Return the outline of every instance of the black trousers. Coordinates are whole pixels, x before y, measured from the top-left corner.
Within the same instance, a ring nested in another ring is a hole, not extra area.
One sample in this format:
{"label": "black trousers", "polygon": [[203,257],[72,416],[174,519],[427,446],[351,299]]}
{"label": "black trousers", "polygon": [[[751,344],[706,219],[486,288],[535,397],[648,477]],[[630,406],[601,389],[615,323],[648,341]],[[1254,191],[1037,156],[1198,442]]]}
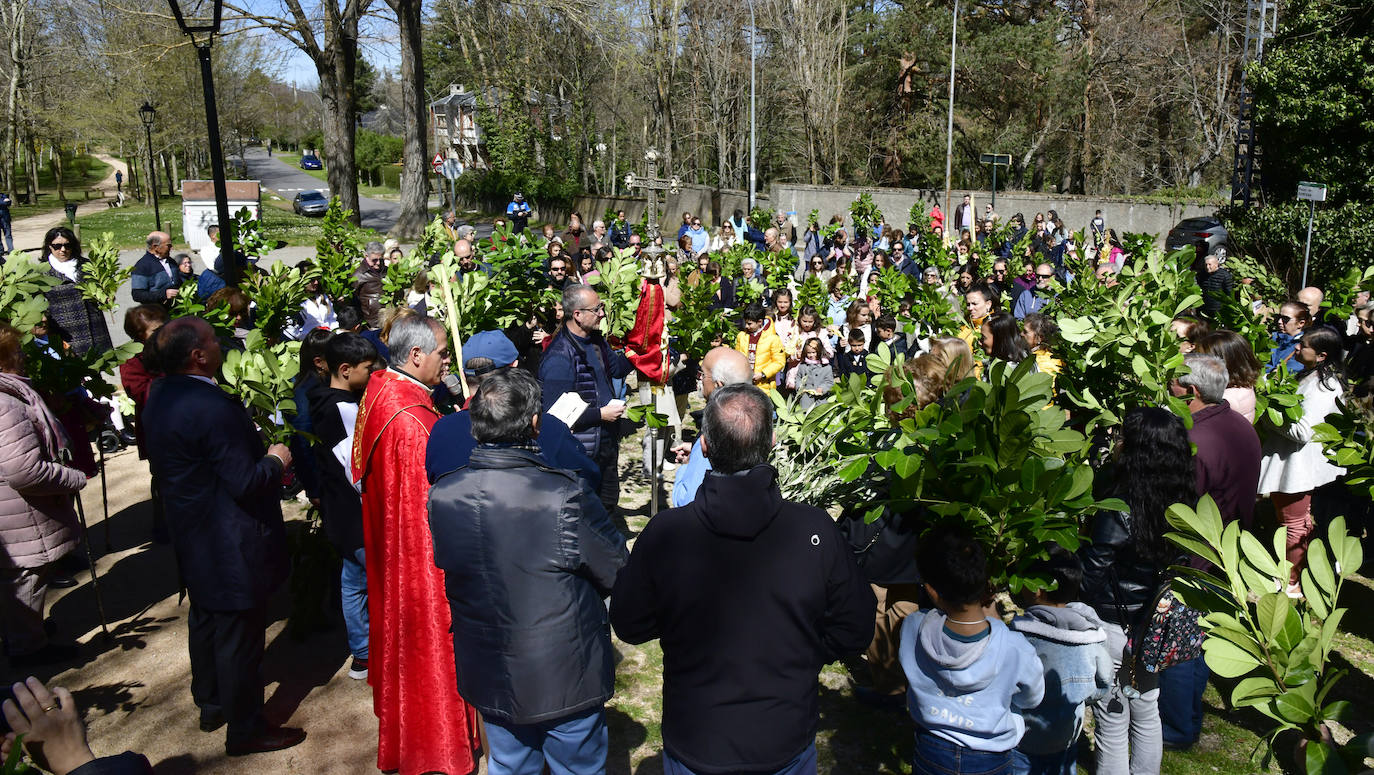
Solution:
{"label": "black trousers", "polygon": [[266,606],[236,611],[214,611],[198,605],[192,600],[188,617],[192,696],[203,717],[221,712],[228,724],[228,739],[232,741],[251,737],[258,731],[263,700],[263,683],[260,670],[265,646]]}

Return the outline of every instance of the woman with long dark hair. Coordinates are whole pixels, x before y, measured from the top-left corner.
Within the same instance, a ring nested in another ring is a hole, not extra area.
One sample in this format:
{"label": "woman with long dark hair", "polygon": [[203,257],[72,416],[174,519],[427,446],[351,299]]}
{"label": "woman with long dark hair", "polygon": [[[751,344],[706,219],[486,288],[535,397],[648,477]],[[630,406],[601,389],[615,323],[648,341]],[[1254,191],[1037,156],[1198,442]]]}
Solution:
{"label": "woman with long dark hair", "polygon": [[1010,314],[1003,312],[994,312],[985,319],[981,326],[981,343],[985,352],[992,358],[1018,364],[1029,355],[1029,348],[1019,329],[1016,319]]}
{"label": "woman with long dark hair", "polygon": [[[1127,511],[1098,512],[1090,529],[1091,541],[1081,552],[1084,568],[1082,588],[1084,600],[1103,622],[1114,670],[1121,665],[1127,629],[1136,622],[1164,579],[1164,573],[1178,553],[1164,537],[1167,527],[1165,512],[1172,503],[1197,504],[1195,466],[1187,431],[1181,419],[1163,408],[1146,407],[1130,410],[1124,418],[1115,460],[1108,477],[1107,493],[1126,501]],[[1093,703],[1097,745],[1096,772],[1100,775],[1159,772],[1163,746],[1157,688],[1143,693],[1130,691],[1115,681],[1107,696]]]}
{"label": "woman with long dark hair", "polygon": [[47,318],[50,331],[71,347],[75,354],[82,355],[93,349],[104,352],[113,348],[104,315],[94,304],[84,298],[77,284],[83,279],[86,260],[82,253],[80,241],[68,227],[56,227],[49,230],[44,237],[41,255],[50,275],[59,279],[61,283],[44,293],[48,300]]}
{"label": "woman with long dark hair", "polygon": [[1341,336],[1327,327],[1314,327],[1307,330],[1298,342],[1294,357],[1304,368],[1297,392],[1302,398],[1303,417],[1265,434],[1260,473],[1259,494],[1270,496],[1279,519],[1286,528],[1287,558],[1292,565],[1288,591],[1291,598],[1300,596],[1299,575],[1305,560],[1307,544],[1314,527],[1311,505],[1313,491],[1332,482],[1345,473],[1345,469],[1331,463],[1324,455],[1322,445],[1313,439],[1313,428],[1331,414],[1341,412],[1336,402],[1343,392],[1342,358],[1343,354]]}

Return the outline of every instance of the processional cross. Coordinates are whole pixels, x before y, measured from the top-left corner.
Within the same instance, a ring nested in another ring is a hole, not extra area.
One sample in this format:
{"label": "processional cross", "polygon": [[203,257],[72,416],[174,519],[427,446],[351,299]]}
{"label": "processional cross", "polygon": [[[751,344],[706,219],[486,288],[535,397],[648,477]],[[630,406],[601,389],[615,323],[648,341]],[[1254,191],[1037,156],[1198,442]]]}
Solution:
{"label": "processional cross", "polygon": [[[641,275],[647,278],[646,282],[655,284],[666,281],[663,274],[665,250],[656,244],[660,234],[658,219],[658,191],[677,193],[681,184],[680,179],[675,176],[665,179],[657,176],[659,155],[652,147],[644,154],[647,165],[647,176],[640,178],[629,172],[623,180],[627,188],[645,190],[648,198],[647,245],[643,250],[645,262],[641,269]],[[641,403],[653,407],[667,416],[671,426],[680,424],[672,396],[665,388],[670,373],[667,340],[663,338],[660,344],[662,362],[659,367],[662,382],[656,384],[646,380],[640,382]],[[666,445],[667,428],[659,429],[645,428],[650,440],[650,468],[652,472],[650,512],[652,518],[658,511],[658,492],[661,479],[661,448]],[[663,297],[661,290],[655,302],[662,309]],[[650,297],[641,296],[641,306]],[[663,337],[667,332],[660,329],[658,336]],[[646,291],[654,285],[644,285]]]}
{"label": "processional cross", "polygon": [[644,153],[647,164],[647,174],[643,179],[629,172],[624,179],[626,188],[646,190],[648,200],[647,241],[651,244],[661,236],[658,220],[658,191],[665,191],[675,194],[681,185],[680,179],[675,176],[666,179],[657,177],[659,154],[655,149],[651,148]]}

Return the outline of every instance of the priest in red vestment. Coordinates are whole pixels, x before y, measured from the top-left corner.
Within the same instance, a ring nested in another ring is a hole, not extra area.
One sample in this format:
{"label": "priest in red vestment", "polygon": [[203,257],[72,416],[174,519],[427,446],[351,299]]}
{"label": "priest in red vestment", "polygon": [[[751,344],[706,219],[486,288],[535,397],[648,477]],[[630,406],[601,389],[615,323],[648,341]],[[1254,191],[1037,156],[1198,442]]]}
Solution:
{"label": "priest in red vestment", "polygon": [[396,320],[390,332],[391,368],[372,374],[358,415],[352,456],[354,481],[361,481],[365,555],[369,591],[370,641],[369,680],[374,690],[374,712],[379,718],[378,769],[409,775],[437,772],[449,775],[466,775],[477,768],[478,714],[457,693],[448,604],[441,571],[436,568],[427,516],[428,482],[423,464],[430,430],[439,417],[429,391],[448,372],[449,356],[446,332],[436,320],[415,315]]}

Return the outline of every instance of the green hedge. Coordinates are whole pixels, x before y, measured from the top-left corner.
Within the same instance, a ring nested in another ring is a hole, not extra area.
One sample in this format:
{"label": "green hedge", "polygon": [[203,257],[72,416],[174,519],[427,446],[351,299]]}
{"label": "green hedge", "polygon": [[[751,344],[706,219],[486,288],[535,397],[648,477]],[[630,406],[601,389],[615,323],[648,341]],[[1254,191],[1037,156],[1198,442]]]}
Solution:
{"label": "green hedge", "polygon": [[[1229,232],[1233,248],[1242,254],[1262,260],[1294,290],[1301,284],[1304,249],[1310,209],[1309,203],[1294,201],[1247,209],[1223,208],[1217,212]],[[1348,202],[1338,208],[1317,202],[1313,228],[1308,282],[1329,289],[1331,282],[1344,277],[1350,267],[1367,265],[1374,240],[1374,205]]]}
{"label": "green hedge", "polygon": [[527,201],[536,202],[545,206],[568,206],[579,192],[578,181],[524,173],[511,174],[496,171],[468,170],[456,182],[458,193],[472,201],[481,201],[491,199],[501,201],[508,200],[513,193],[522,192]]}

